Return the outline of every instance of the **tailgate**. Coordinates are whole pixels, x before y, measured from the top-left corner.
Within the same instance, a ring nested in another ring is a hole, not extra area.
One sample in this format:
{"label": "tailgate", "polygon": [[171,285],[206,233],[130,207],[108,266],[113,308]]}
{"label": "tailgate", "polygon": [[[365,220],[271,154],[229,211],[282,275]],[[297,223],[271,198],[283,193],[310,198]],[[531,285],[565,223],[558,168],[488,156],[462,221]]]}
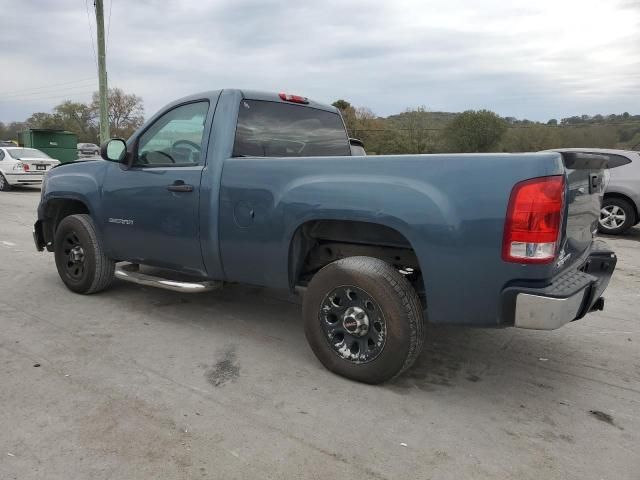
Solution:
{"label": "tailgate", "polygon": [[592,153],[576,152],[561,152],[566,170],[567,189],[565,230],[558,256],[558,266],[569,265],[579,258],[590,249],[598,224],[605,183],[604,174],[608,160],[606,156]]}

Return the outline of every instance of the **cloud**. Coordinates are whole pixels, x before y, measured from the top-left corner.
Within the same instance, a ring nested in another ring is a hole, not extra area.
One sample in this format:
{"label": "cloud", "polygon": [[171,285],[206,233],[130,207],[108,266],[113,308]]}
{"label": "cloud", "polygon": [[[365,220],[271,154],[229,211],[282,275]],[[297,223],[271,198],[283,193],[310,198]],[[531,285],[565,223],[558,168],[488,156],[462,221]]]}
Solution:
{"label": "cloud", "polygon": [[[144,97],[147,115],[177,97],[204,90],[231,87],[292,91],[327,103],[342,97],[357,105],[367,106],[380,115],[395,113],[409,106],[423,105],[434,110],[458,111],[470,108],[489,108],[503,115],[541,119],[587,113],[640,112],[640,5],[637,1],[553,0],[524,1],[398,0],[393,2],[352,0],[299,1],[271,0],[199,1],[195,0],[112,2],[108,50],[109,83]],[[11,75],[0,75],[0,121],[23,119],[35,110],[48,110],[64,98],[89,99],[92,81],[38,90],[31,96],[25,89],[95,77],[95,61],[89,27],[93,13],[89,1],[89,20],[82,0],[58,0],[54,2],[24,0],[12,6],[11,22],[5,16],[0,33],[0,66]],[[108,19],[110,0],[104,0]]]}

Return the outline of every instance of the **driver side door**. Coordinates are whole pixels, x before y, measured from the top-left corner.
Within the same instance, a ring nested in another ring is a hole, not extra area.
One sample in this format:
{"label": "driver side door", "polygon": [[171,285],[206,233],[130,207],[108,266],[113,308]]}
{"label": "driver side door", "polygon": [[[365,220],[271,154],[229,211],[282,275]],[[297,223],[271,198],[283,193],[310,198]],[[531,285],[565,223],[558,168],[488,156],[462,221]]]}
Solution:
{"label": "driver side door", "polygon": [[159,117],[143,131],[130,147],[132,158],[130,166],[114,163],[110,164],[103,186],[103,232],[106,246],[112,258],[167,268],[202,276],[206,275],[200,246],[198,213],[201,177],[204,164],[203,140],[209,104],[206,100],[176,106]]}

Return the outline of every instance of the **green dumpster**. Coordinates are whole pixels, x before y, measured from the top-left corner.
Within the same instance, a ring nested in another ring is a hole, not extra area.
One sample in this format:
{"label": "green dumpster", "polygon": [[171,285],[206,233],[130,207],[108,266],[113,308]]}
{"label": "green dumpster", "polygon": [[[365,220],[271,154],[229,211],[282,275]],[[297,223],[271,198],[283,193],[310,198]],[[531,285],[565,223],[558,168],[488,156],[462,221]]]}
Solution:
{"label": "green dumpster", "polygon": [[63,163],[72,162],[77,159],[77,135],[68,131],[52,129],[29,129],[18,133],[18,139],[20,146],[34,148],[43,151],[51,157],[58,160]]}

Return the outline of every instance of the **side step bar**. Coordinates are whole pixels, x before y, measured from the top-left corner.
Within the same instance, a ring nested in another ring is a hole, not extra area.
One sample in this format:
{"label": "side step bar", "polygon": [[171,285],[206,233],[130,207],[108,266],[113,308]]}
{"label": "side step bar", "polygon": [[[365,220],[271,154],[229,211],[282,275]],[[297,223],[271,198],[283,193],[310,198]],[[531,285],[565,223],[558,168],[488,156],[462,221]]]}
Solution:
{"label": "side step bar", "polygon": [[129,263],[117,266],[115,272],[116,278],[141,285],[148,286],[186,293],[196,293],[212,291],[219,289],[223,286],[223,282],[219,281],[191,281],[175,280],[147,274],[139,272],[139,265]]}

